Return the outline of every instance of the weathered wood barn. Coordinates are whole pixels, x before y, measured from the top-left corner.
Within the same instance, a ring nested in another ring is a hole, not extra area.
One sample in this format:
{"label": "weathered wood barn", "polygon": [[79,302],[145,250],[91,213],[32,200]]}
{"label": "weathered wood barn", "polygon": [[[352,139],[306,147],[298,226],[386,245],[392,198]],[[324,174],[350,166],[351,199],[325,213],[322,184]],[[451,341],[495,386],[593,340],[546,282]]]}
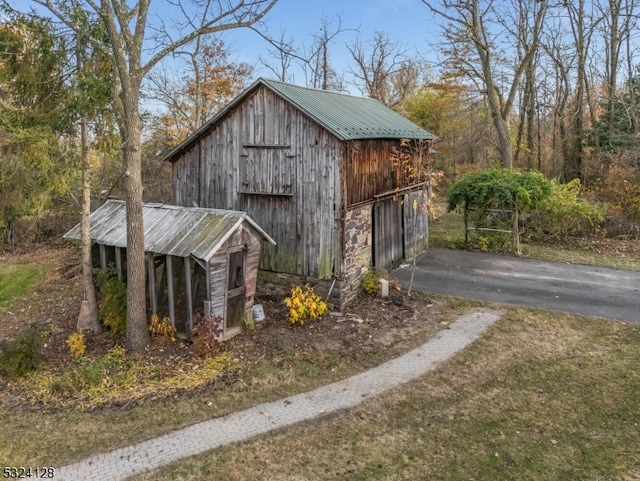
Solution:
{"label": "weathered wood barn", "polygon": [[421,195],[424,184],[412,179],[402,161],[394,156],[394,149],[400,149],[402,138],[421,146],[427,155],[434,136],[375,100],[302,87],[271,80],[259,79],[213,118],[167,155],[166,159],[172,163],[173,204],[185,206],[193,205],[245,211],[275,239],[276,245],[263,245],[260,268],[266,279],[285,278],[294,282],[311,282],[321,290],[331,290],[333,304],[341,307],[358,286],[361,276],[373,266],[387,267],[395,265],[408,255],[415,245],[418,250],[424,249],[427,230],[426,215],[417,215],[411,207],[414,199]]}
{"label": "weathered wood barn", "polygon": [[[194,316],[202,313],[206,318],[217,314],[223,321],[223,338],[239,333],[243,325],[243,315],[253,306],[256,284],[261,240],[270,245],[274,242],[245,212],[171,206],[159,204],[143,204],[144,241],[147,260],[147,304],[149,316],[154,313],[162,317],[167,315],[180,333],[190,335]],[[126,278],[126,206],[124,201],[109,200],[90,215],[90,234],[95,247],[94,266],[104,268],[112,264],[120,278]],[[70,239],[81,239],[81,228],[80,224],[63,236]]]}

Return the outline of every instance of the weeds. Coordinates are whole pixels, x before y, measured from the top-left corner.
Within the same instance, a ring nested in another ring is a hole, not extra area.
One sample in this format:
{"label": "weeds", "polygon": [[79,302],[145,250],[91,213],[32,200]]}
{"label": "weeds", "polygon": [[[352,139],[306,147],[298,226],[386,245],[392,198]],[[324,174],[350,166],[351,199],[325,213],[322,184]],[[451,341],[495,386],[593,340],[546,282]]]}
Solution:
{"label": "weeds", "polygon": [[224,331],[224,322],[223,318],[217,315],[213,315],[209,318],[206,318],[203,313],[198,313],[194,315],[193,329],[192,333],[193,351],[196,356],[206,357],[217,351],[221,348],[221,343]]}
{"label": "weeds", "polygon": [[100,316],[105,326],[109,328],[112,334],[124,334],[126,330],[127,304],[126,283],[121,279],[117,277],[117,271],[115,266],[111,265],[106,269],[100,270],[96,278],[99,291]]}
{"label": "weeds", "polygon": [[158,368],[127,356],[123,346],[115,346],[102,357],[95,359],[82,358],[60,375],[49,372],[37,372],[25,378],[24,387],[32,402],[45,405],[68,406],[76,406],[82,410],[91,410],[102,406],[114,404],[130,404],[149,397],[162,397],[176,391],[194,389],[216,379],[231,366],[231,357],[225,354],[208,359],[202,364],[188,363],[179,371],[163,378]]}
{"label": "weeds", "polygon": [[362,283],[362,287],[365,293],[372,295],[378,294],[380,286],[380,280],[385,279],[389,284],[390,289],[400,291],[401,287],[400,283],[395,279],[391,279],[387,270],[380,268],[374,268],[367,273],[363,278]]}
{"label": "weeds", "polygon": [[41,356],[42,339],[40,334],[34,327],[29,327],[18,334],[14,340],[10,340],[0,345],[0,375],[9,378],[17,378],[37,369],[40,362]]}

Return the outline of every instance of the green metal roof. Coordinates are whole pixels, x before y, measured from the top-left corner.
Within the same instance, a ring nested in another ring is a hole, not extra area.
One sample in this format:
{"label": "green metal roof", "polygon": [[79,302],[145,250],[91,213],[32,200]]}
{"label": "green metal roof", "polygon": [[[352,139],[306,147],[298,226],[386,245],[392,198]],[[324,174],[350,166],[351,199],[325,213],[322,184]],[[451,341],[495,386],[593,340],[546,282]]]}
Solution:
{"label": "green metal roof", "polygon": [[373,139],[379,138],[402,139],[416,139],[433,140],[435,136],[374,99],[358,97],[327,91],[303,87],[272,80],[259,79],[259,81],[286,99],[337,136],[342,140]]}
{"label": "green metal roof", "polygon": [[376,100],[317,89],[308,88],[268,79],[259,78],[249,87],[183,142],[166,155],[165,160],[172,160],[178,154],[186,149],[203,134],[216,124],[260,86],[264,86],[288,101],[343,141],[365,139],[411,139],[436,140],[435,136]]}

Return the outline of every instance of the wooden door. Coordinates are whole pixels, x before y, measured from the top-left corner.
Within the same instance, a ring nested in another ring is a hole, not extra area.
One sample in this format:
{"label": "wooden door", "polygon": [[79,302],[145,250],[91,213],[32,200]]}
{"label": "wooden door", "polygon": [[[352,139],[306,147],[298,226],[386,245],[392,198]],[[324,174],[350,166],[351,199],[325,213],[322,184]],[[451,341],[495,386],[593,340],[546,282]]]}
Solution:
{"label": "wooden door", "polygon": [[382,200],[374,204],[373,211],[373,262],[375,267],[390,268],[397,267],[404,258],[403,212],[403,208],[400,196],[397,200],[393,198]]}
{"label": "wooden door", "polygon": [[244,313],[246,285],[245,284],[245,250],[240,250],[229,254],[227,285],[227,304],[225,324],[225,335],[233,334],[235,331],[239,331],[242,327]]}

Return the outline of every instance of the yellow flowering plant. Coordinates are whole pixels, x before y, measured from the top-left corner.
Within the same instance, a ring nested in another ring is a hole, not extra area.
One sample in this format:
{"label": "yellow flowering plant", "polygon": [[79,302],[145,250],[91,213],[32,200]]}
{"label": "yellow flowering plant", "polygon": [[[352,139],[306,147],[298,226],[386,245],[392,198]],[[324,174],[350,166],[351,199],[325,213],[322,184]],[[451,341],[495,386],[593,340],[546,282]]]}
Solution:
{"label": "yellow flowering plant", "polygon": [[151,316],[151,321],[149,326],[149,330],[152,335],[175,342],[176,340],[177,329],[171,325],[171,321],[169,317],[163,317],[161,321],[159,317],[156,313]]}
{"label": "yellow flowering plant", "polygon": [[87,348],[86,343],[83,332],[75,331],[67,338],[66,343],[72,356],[75,358],[79,358],[85,354]]}
{"label": "yellow flowering plant", "polygon": [[289,297],[284,298],[284,304],[289,310],[289,322],[292,324],[298,324],[303,325],[307,319],[314,319],[323,315],[327,310],[327,305],[314,291],[312,287],[306,285],[304,289],[300,286],[293,287]]}

